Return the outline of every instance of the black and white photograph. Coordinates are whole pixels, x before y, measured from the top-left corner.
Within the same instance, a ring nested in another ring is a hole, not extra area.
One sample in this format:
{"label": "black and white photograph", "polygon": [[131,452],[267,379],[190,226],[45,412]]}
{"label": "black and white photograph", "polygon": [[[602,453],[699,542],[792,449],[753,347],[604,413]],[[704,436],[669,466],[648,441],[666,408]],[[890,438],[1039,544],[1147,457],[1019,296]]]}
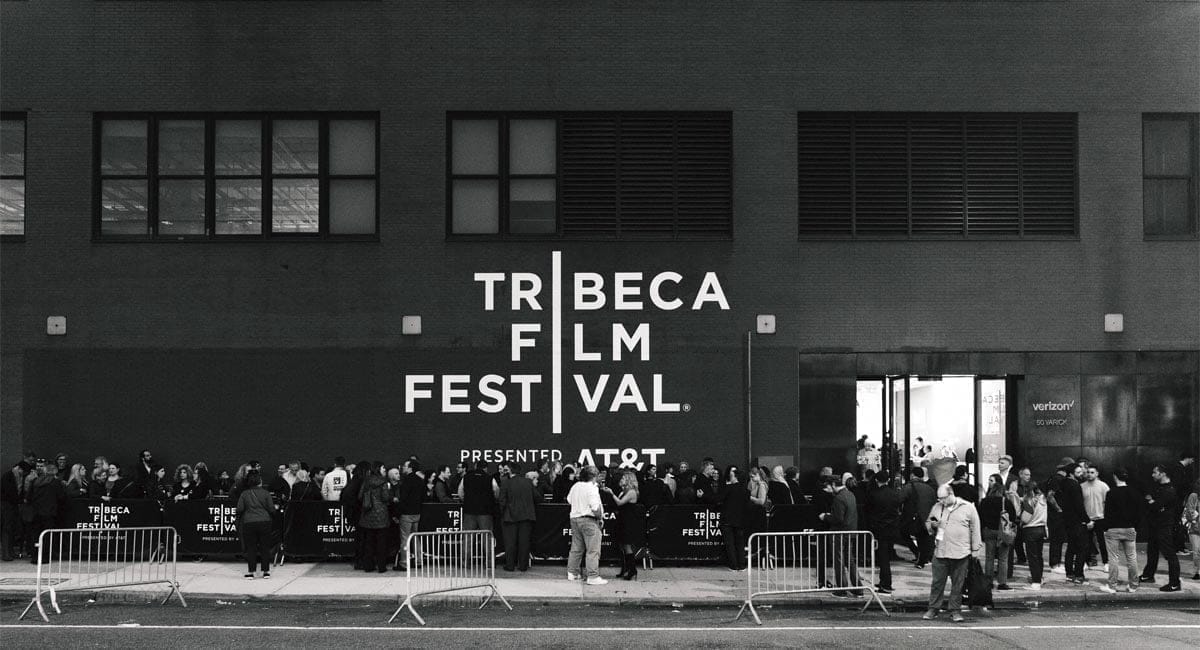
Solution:
{"label": "black and white photograph", "polygon": [[295,647],[336,642],[365,647],[1063,647],[1194,648],[1200,626],[1200,0],[0,0],[0,643],[107,647]]}

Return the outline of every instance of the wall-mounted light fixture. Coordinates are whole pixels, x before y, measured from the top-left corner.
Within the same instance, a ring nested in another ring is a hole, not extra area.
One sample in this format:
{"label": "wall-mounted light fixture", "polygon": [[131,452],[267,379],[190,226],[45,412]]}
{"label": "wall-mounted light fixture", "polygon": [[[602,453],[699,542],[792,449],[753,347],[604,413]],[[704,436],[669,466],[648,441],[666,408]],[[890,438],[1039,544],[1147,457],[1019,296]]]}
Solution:
{"label": "wall-mounted light fixture", "polygon": [[422,327],[421,316],[418,315],[402,316],[402,335],[420,335],[422,332]]}
{"label": "wall-mounted light fixture", "polygon": [[46,334],[54,336],[66,334],[66,320],[65,316],[51,316],[47,318],[46,327]]}
{"label": "wall-mounted light fixture", "polygon": [[1123,322],[1123,314],[1119,313],[1104,314],[1104,331],[1116,333],[1119,332],[1123,332],[1124,327]]}
{"label": "wall-mounted light fixture", "polygon": [[775,316],[771,314],[760,314],[756,316],[756,332],[759,334],[776,334],[776,325]]}

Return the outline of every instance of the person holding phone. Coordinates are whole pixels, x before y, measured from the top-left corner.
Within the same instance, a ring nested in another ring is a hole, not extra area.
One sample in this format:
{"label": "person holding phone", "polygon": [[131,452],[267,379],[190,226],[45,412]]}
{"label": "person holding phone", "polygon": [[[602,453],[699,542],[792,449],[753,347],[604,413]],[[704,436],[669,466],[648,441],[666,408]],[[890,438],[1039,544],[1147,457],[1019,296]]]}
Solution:
{"label": "person holding phone", "polygon": [[964,621],[961,611],[963,585],[967,576],[969,560],[972,555],[982,560],[983,548],[979,515],[974,505],[956,496],[948,483],[938,487],[938,504],[933,507],[926,525],[935,543],[932,565],[932,578],[928,609],[922,618],[927,621],[936,618],[944,594],[947,577],[951,579],[949,607],[952,622]]}

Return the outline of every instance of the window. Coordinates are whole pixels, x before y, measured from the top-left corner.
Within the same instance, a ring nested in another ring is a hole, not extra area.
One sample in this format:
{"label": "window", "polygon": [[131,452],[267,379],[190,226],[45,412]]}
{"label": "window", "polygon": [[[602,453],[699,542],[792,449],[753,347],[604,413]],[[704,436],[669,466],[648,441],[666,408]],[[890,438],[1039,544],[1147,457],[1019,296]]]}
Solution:
{"label": "window", "polygon": [[373,114],[107,114],[97,116],[96,236],[101,239],[187,241],[315,238],[328,239],[376,239],[378,230],[378,116]]}
{"label": "window", "polygon": [[20,114],[3,113],[0,123],[0,237],[7,239],[22,239],[25,232],[25,178],[26,124],[25,116]]}
{"label": "window", "polygon": [[1077,237],[1077,191],[1076,118],[1075,114],[843,113],[801,113],[798,121],[799,187],[799,232],[801,239],[846,238],[980,239],[1067,238]]}
{"label": "window", "polygon": [[460,113],[448,117],[447,194],[447,233],[456,238],[707,239],[732,236],[732,153],[731,120],[729,113],[582,113],[528,114]]}
{"label": "window", "polygon": [[1147,238],[1196,238],[1198,234],[1197,225],[1197,187],[1198,173],[1197,152],[1197,114],[1159,114],[1143,116],[1143,199],[1144,233]]}

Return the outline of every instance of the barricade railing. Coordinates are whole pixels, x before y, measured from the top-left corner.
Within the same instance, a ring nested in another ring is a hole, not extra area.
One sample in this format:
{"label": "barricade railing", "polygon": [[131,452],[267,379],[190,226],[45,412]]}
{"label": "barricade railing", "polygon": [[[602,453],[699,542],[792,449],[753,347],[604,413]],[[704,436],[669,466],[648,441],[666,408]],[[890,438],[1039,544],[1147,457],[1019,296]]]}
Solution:
{"label": "barricade railing", "polygon": [[885,614],[889,614],[875,588],[875,541],[872,533],[865,531],[808,531],[800,532],[755,533],[750,536],[747,548],[747,597],[734,620],[739,619],[748,609],[758,624],[762,623],[755,608],[755,599],[796,594],[831,592],[848,592],[852,595],[865,595],[867,599],[861,611],[865,611],[872,601],[877,602]]}
{"label": "barricade railing", "polygon": [[478,608],[483,609],[495,595],[511,611],[511,606],[499,591],[495,579],[495,548],[493,533],[487,530],[415,532],[408,539],[404,549],[407,569],[405,598],[387,622],[391,623],[406,606],[420,624],[426,623],[415,609],[414,602],[417,597],[481,588],[490,590]]}
{"label": "barricade railing", "polygon": [[175,594],[183,606],[187,606],[177,579],[177,561],[178,535],[173,527],[132,527],[128,528],[66,529],[47,529],[40,534],[37,546],[36,594],[17,620],[22,620],[35,604],[44,621],[50,622],[42,601],[43,595],[48,594],[55,613],[62,614],[56,595],[62,592],[85,590],[91,591],[141,585],[164,584],[171,588],[161,604],[165,604]]}

